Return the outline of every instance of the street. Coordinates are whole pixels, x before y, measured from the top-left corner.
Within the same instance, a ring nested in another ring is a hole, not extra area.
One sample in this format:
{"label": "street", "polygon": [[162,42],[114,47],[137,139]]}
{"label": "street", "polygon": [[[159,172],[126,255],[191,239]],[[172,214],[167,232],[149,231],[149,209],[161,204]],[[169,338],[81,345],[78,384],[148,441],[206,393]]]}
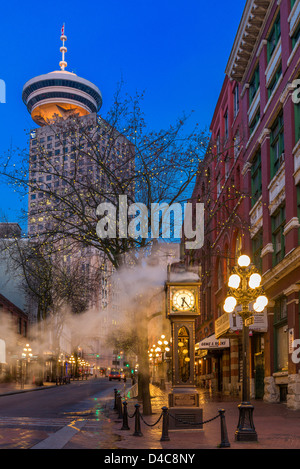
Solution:
{"label": "street", "polygon": [[[105,418],[107,407],[106,402],[112,403],[115,388],[124,391],[124,383],[109,382],[107,377],[85,381],[72,381],[70,385],[55,386],[39,391],[0,396],[0,449],[29,449],[46,440],[46,449],[50,445],[52,449],[64,447],[84,424],[86,430],[92,431],[99,430],[105,423]],[[55,434],[62,439],[56,438],[54,445],[52,441],[46,439]]]}

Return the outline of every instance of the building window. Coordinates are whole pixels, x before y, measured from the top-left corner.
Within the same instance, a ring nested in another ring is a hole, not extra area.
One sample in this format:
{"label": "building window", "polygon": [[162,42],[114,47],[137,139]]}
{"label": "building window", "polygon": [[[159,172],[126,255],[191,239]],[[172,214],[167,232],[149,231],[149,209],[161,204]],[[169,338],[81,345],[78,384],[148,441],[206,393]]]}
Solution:
{"label": "building window", "polygon": [[297,143],[299,141],[300,137],[300,102],[294,104],[295,128],[295,143]]}
{"label": "building window", "polygon": [[259,271],[262,271],[262,264],[261,251],[263,247],[263,231],[262,229],[253,237],[252,241],[253,261],[255,266],[256,266]]}
{"label": "building window", "polygon": [[259,150],[254,157],[252,162],[251,171],[251,188],[252,202],[252,206],[255,204],[261,195],[262,191],[262,187],[261,166],[261,153]]}
{"label": "building window", "polygon": [[271,220],[272,224],[272,237],[274,253],[273,256],[273,266],[280,262],[283,258],[285,254],[285,238],[284,234],[285,218],[285,206],[279,208],[276,213],[272,216]]}
{"label": "building window", "polygon": [[236,238],[235,251],[235,262],[236,264],[238,259],[241,255],[242,251],[242,238],[241,234],[238,234]]}
{"label": "building window", "polygon": [[230,161],[229,156],[226,156],[224,163],[225,163],[225,178],[227,179],[229,175],[230,169]]}
{"label": "building window", "polygon": [[18,318],[18,323],[17,321],[18,327],[18,334],[21,334],[22,330],[22,319],[20,318]]}
{"label": "building window", "polygon": [[219,290],[223,285],[223,284],[222,267],[220,259],[219,259],[218,263],[217,274],[217,286]]}
{"label": "building window", "polygon": [[298,42],[300,38],[300,22],[292,36],[292,48],[294,49]]}
{"label": "building window", "polygon": [[270,98],[274,91],[276,87],[278,82],[282,75],[282,67],[281,62],[273,77],[268,87],[268,98]]}
{"label": "building window", "polygon": [[234,140],[234,158],[236,159],[238,157],[240,150],[240,137],[239,130],[238,130],[235,135]]}
{"label": "building window", "polygon": [[274,24],[267,40],[267,52],[268,62],[269,62],[281,36],[280,18],[280,14],[278,14]]}
{"label": "building window", "polygon": [[254,131],[260,120],[260,109],[258,109],[258,110],[251,122],[249,127],[250,133],[251,136]]}
{"label": "building window", "polygon": [[233,96],[234,94],[234,117],[236,117],[239,111],[239,85],[237,84],[234,89]]}
{"label": "building window", "polygon": [[224,120],[225,134],[225,141],[227,141],[228,140],[229,130],[228,113],[228,110],[227,110],[224,116]]}
{"label": "building window", "polygon": [[257,65],[249,84],[249,107],[253,101],[256,94],[259,88],[260,84],[259,65]]}
{"label": "building window", "polygon": [[270,141],[270,155],[271,159],[270,163],[270,168],[271,180],[279,169],[281,164],[284,160],[284,139],[283,116],[282,111],[277,118],[271,130]]}
{"label": "building window", "polygon": [[220,152],[220,135],[218,132],[216,143],[217,157],[219,156]]}
{"label": "building window", "polygon": [[[297,202],[297,216],[300,221],[300,185],[298,185],[296,186]],[[298,243],[300,246],[300,228],[298,231]]]}
{"label": "building window", "polygon": [[287,302],[286,297],[283,296],[275,300],[274,312],[275,352],[275,365],[276,371],[284,371],[288,369],[288,338],[287,315]]}
{"label": "building window", "polygon": [[220,174],[218,174],[217,179],[217,196],[218,198],[221,192],[221,178]]}

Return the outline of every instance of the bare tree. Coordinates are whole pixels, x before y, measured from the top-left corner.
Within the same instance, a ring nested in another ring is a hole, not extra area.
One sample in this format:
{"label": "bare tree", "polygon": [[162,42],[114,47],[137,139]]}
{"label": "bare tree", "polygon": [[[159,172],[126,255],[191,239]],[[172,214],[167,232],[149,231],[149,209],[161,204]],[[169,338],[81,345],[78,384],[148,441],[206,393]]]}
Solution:
{"label": "bare tree", "polygon": [[[202,131],[197,124],[192,130],[187,131],[188,116],[183,116],[167,129],[155,131],[148,128],[141,108],[143,96],[138,94],[133,97],[123,96],[121,86],[117,91],[111,108],[105,117],[90,116],[91,120],[74,116],[65,121],[59,118],[49,126],[60,143],[61,150],[59,164],[54,154],[41,143],[37,144],[33,161],[33,152],[29,158],[27,150],[13,153],[3,163],[1,173],[2,179],[13,185],[22,194],[29,194],[29,213],[24,213],[25,217],[43,219],[42,230],[28,233],[31,239],[41,241],[44,247],[51,246],[53,255],[63,256],[67,251],[78,252],[88,247],[107,257],[115,269],[119,269],[126,262],[127,266],[133,265],[151,242],[151,235],[145,237],[113,236],[99,237],[96,230],[99,219],[97,208],[100,203],[108,203],[115,207],[118,234],[120,229],[119,210],[119,196],[126,196],[129,203],[142,203],[147,207],[149,216],[148,225],[151,225],[151,204],[165,202],[170,206],[175,203],[183,204],[190,200],[190,194],[197,177],[203,177],[207,168],[205,158],[210,140],[206,131]],[[213,201],[214,184],[205,184],[205,192],[198,201]],[[215,229],[214,217],[219,208],[210,204],[211,229]],[[127,227],[133,216],[127,215],[125,222]],[[32,195],[41,197],[33,202]],[[143,342],[142,349],[147,346]]]}

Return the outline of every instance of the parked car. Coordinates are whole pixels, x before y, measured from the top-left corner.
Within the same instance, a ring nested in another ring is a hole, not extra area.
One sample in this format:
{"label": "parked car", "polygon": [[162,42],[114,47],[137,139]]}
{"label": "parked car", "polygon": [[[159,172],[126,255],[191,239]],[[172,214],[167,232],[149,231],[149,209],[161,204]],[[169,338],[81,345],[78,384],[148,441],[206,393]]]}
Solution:
{"label": "parked car", "polygon": [[121,376],[119,371],[111,371],[109,374],[109,381],[111,381],[113,379],[118,379],[119,381],[121,380]]}

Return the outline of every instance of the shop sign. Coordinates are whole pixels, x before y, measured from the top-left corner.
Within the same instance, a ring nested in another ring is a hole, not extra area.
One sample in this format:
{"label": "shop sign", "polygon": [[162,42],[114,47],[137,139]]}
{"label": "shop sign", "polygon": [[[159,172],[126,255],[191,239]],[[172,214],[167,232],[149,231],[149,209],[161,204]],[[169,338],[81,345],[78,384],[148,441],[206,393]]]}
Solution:
{"label": "shop sign", "polygon": [[[199,350],[199,349],[197,350],[196,359],[204,358],[203,357],[207,356],[208,352],[209,351],[202,349],[204,350]],[[197,343],[196,346],[197,348]]]}
{"label": "shop sign", "polygon": [[228,348],[229,346],[229,339],[221,338],[223,339],[216,338],[215,334],[213,334],[200,342],[196,344],[196,348],[203,349],[213,349]]}
{"label": "shop sign", "polygon": [[[241,331],[243,327],[243,321],[240,315],[233,313],[226,313],[221,316],[215,321],[215,334],[216,338],[218,338],[225,334],[232,333],[237,331]],[[249,325],[249,330],[257,332],[267,332],[267,314],[266,310],[262,313],[254,313],[254,320],[253,324]]]}

